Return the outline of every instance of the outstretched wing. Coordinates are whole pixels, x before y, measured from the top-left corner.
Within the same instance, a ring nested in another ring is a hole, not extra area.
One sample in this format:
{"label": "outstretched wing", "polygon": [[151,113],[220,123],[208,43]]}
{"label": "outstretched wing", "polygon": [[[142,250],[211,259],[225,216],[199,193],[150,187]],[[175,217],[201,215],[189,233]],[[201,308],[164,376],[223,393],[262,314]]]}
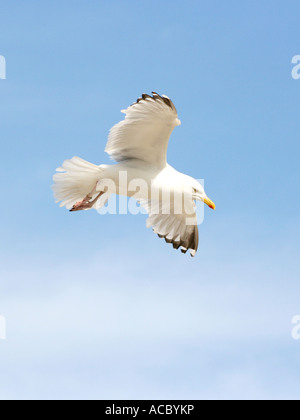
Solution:
{"label": "outstretched wing", "polygon": [[185,253],[189,250],[192,257],[195,256],[198,248],[199,240],[199,235],[197,223],[197,218],[193,202],[193,208],[189,214],[182,212],[179,214],[175,214],[171,212],[167,212],[170,214],[165,214],[161,203],[157,204],[146,200],[139,200],[140,205],[146,209],[149,214],[149,217],[147,221],[147,226],[148,228],[152,227],[153,231],[161,238],[165,239],[167,243],[173,244],[173,248],[177,249],[181,248],[181,252]]}
{"label": "outstretched wing", "polygon": [[115,125],[111,130],[109,136],[105,151],[116,161],[121,161],[131,159],[138,159],[159,167],[164,167],[166,164],[166,157],[169,138],[174,128],[180,124],[175,106],[169,98],[165,96],[161,96],[154,92],[152,92],[153,97],[145,94],[127,109],[122,111],[126,115],[124,120]]}

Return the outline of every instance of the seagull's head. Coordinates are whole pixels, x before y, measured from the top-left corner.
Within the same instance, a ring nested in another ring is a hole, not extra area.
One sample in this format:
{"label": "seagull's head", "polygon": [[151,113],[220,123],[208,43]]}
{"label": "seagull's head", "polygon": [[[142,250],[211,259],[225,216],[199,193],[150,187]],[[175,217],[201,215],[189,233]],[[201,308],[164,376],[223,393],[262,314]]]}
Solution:
{"label": "seagull's head", "polygon": [[208,198],[206,194],[202,185],[197,181],[196,180],[194,184],[193,182],[193,199],[197,201],[202,201],[212,209],[215,210],[216,207],[213,201]]}

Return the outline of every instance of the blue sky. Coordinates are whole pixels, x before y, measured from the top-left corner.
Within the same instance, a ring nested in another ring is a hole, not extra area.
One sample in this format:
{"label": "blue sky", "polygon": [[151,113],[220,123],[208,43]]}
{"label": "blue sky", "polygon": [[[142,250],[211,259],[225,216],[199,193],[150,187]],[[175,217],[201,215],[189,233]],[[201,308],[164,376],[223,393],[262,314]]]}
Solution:
{"label": "blue sky", "polygon": [[[300,313],[299,252],[300,222],[299,173],[300,81],[292,78],[292,57],[300,54],[298,1],[151,1],[29,1],[4,2],[1,6],[0,52],[7,61],[7,80],[0,80],[0,129],[2,196],[1,217],[1,253],[0,312],[7,320],[7,341],[0,341],[0,399],[196,398],[201,399],[299,398],[300,342],[291,339],[291,318]],[[101,216],[94,212],[71,214],[54,203],[50,187],[54,170],[65,159],[76,155],[97,164],[110,162],[104,150],[109,128],[123,117],[119,111],[131,103],[142,93],[154,90],[166,94],[175,102],[182,124],[173,132],[167,159],[176,169],[205,180],[206,191],[218,206],[216,212],[206,210],[204,224],[200,226],[200,250],[195,260],[176,252],[145,228],[146,216]]]}

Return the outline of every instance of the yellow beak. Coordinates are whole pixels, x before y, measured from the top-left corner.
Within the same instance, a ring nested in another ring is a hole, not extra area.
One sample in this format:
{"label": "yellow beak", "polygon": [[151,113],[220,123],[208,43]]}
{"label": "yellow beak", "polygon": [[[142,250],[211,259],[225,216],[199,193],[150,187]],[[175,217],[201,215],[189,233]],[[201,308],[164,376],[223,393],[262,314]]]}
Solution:
{"label": "yellow beak", "polygon": [[204,203],[208,205],[211,209],[215,210],[216,207],[213,201],[212,202],[209,198],[205,198],[204,201]]}

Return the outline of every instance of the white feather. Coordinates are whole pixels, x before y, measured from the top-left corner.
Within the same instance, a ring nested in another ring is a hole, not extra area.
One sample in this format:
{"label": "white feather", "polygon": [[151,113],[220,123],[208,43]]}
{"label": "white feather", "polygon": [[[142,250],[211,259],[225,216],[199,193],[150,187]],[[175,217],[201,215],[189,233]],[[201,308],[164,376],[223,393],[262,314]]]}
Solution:
{"label": "white feather", "polygon": [[70,160],[66,160],[63,164],[62,167],[57,169],[57,173],[53,177],[54,184],[52,188],[55,196],[56,202],[61,202],[60,207],[64,206],[70,210],[75,203],[83,199],[91,192],[100,178],[103,170],[103,166],[98,166],[88,162],[78,157],[75,157]]}
{"label": "white feather", "polygon": [[[134,104],[127,109],[122,111],[126,115],[125,119],[117,124],[111,129],[105,151],[116,161],[121,161],[129,159],[138,159],[159,167],[164,167],[166,164],[166,156],[169,138],[174,128],[180,124],[176,110],[172,102],[166,96],[162,97],[154,93],[152,97],[145,95]],[[170,101],[168,104],[164,100]]]}

